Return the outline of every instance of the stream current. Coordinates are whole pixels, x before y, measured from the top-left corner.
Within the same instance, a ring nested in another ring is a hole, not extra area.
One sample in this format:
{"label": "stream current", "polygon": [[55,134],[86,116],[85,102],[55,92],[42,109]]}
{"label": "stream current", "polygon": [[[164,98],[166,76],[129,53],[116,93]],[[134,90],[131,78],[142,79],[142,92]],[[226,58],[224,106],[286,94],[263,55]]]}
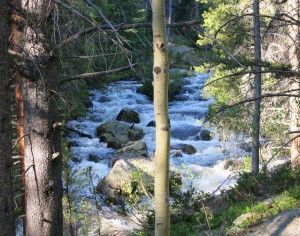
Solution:
{"label": "stream current", "polygon": [[[175,157],[174,152],[171,151],[170,165],[179,171],[183,177],[183,183],[182,187],[183,191],[191,187],[204,192],[213,192],[218,189],[217,193],[222,189],[227,189],[234,181],[225,181],[231,172],[224,169],[224,162],[225,157],[216,134],[212,139],[208,141],[201,140],[201,132],[203,129],[200,124],[213,100],[203,98],[201,88],[210,75],[206,74],[196,74],[191,77],[182,78],[184,85],[179,95],[176,96],[174,101],[169,103],[169,112],[171,124],[171,145],[184,144],[189,144],[196,148],[197,152],[191,155],[183,153],[180,157]],[[71,128],[85,134],[90,137],[83,137],[76,132],[69,134],[69,140],[72,144],[71,151],[73,156],[74,166],[79,170],[84,171],[87,167],[91,166],[93,171],[93,182],[94,186],[110,172],[109,163],[115,150],[106,147],[106,143],[100,141],[96,134],[96,128],[105,122],[111,120],[115,120],[120,111],[124,108],[128,108],[137,111],[140,117],[141,123],[134,125],[143,129],[145,133],[143,140],[147,144],[149,159],[155,150],[155,127],[147,127],[147,123],[154,120],[154,111],[153,102],[146,96],[137,92],[142,85],[136,81],[119,81],[119,82],[108,84],[105,89],[99,90],[90,90],[90,98],[92,105],[88,110],[86,117],[75,120],[69,121],[67,125]],[[91,194],[91,188],[81,190],[87,195]],[[226,149],[231,149],[229,145]],[[218,188],[222,183],[222,188]]]}

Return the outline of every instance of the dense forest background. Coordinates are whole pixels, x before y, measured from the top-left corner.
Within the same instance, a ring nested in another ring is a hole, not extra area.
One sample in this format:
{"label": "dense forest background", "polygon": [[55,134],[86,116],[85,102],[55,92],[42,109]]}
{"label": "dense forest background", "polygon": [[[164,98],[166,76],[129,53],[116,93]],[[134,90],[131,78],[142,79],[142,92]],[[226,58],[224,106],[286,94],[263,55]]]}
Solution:
{"label": "dense forest background", "polygon": [[[70,145],[65,137],[71,132],[65,126],[66,121],[85,116],[89,102],[89,89],[96,88],[101,90],[110,82],[121,80],[139,80],[143,85],[141,92],[153,99],[153,71],[152,0],[130,0],[118,1],[96,0],[61,1],[57,0],[10,0],[0,2],[0,95],[3,99],[0,104],[0,204],[0,228],[4,229],[3,235],[15,235],[15,219],[24,219],[24,234],[30,235],[78,235],[85,230],[84,224],[89,224],[90,201],[78,201],[76,193],[68,190],[69,184],[77,185],[80,180],[72,179],[73,171],[68,163],[72,158],[69,151]],[[299,121],[299,47],[299,2],[291,0],[240,1],[236,0],[169,0],[165,2],[166,29],[169,71],[168,98],[171,102],[182,86],[178,79],[183,73],[175,68],[185,69],[190,72],[209,73],[210,77],[204,86],[205,97],[214,97],[215,103],[211,105],[203,123],[215,126],[222,142],[235,139],[246,149],[250,149],[249,155],[244,158],[244,168],[236,187],[226,193],[221,207],[214,201],[207,201],[213,196],[196,192],[192,189],[186,193],[177,192],[173,197],[176,201],[171,212],[171,235],[195,235],[200,231],[217,229],[223,232],[231,232],[233,221],[243,213],[255,212],[256,216],[242,222],[242,232],[250,225],[283,211],[298,208],[300,199],[299,176],[300,148]],[[147,235],[153,231],[153,215],[149,209],[142,224],[144,228],[135,235]],[[286,168],[270,173],[265,170],[269,162],[277,158],[287,159]],[[260,203],[270,196],[274,197],[269,205]],[[234,163],[229,153],[227,158]]]}

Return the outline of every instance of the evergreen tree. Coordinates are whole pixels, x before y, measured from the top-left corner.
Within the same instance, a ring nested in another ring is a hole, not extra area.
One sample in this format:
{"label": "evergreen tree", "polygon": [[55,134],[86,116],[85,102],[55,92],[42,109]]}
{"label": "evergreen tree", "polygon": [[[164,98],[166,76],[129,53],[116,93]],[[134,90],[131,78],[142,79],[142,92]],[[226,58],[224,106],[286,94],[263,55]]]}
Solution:
{"label": "evergreen tree", "polygon": [[0,223],[1,235],[10,236],[14,236],[14,213],[13,192],[12,181],[13,183],[12,168],[12,151],[11,112],[11,96],[9,68],[8,53],[8,34],[9,30],[8,21],[8,13],[9,9],[7,0],[5,0],[0,2],[0,75],[0,94],[1,98],[0,107],[0,178]]}

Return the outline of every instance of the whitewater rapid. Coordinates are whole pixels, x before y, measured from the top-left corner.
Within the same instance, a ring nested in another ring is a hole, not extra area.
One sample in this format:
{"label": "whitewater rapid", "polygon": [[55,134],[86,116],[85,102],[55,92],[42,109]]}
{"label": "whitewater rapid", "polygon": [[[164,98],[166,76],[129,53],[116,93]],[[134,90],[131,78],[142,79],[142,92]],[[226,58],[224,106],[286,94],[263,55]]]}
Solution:
{"label": "whitewater rapid", "polygon": [[[176,169],[181,173],[184,178],[182,190],[192,187],[198,191],[209,192],[213,192],[218,189],[217,193],[222,189],[228,189],[234,182],[234,180],[225,181],[232,172],[224,169],[224,163],[225,159],[224,150],[221,146],[218,140],[218,135],[213,135],[213,138],[209,141],[200,140],[199,135],[202,128],[202,122],[210,104],[214,102],[211,98],[203,98],[201,89],[209,76],[208,74],[195,74],[193,77],[182,78],[184,85],[179,95],[176,96],[175,101],[169,103],[169,110],[171,126],[171,145],[182,144],[189,144],[196,148],[197,152],[191,155],[183,153],[181,157],[172,157],[170,161],[172,169]],[[95,185],[110,172],[109,161],[113,156],[115,150],[106,147],[106,143],[100,142],[96,134],[96,128],[105,122],[111,120],[115,120],[120,111],[124,108],[128,108],[137,111],[140,117],[141,123],[134,125],[143,129],[145,133],[143,140],[146,142],[150,158],[155,149],[155,127],[147,127],[147,123],[154,120],[153,102],[149,98],[142,94],[138,93],[141,83],[137,81],[119,81],[119,82],[108,84],[103,90],[89,90],[92,105],[88,110],[86,117],[73,120],[68,122],[68,127],[78,130],[82,133],[88,134],[91,137],[82,137],[77,133],[69,134],[69,140],[72,144],[71,151],[74,161],[73,165],[78,169],[78,173],[83,172],[90,166],[93,171],[93,184]],[[91,160],[91,156],[99,157],[97,163]],[[88,195],[89,188],[86,192]]]}

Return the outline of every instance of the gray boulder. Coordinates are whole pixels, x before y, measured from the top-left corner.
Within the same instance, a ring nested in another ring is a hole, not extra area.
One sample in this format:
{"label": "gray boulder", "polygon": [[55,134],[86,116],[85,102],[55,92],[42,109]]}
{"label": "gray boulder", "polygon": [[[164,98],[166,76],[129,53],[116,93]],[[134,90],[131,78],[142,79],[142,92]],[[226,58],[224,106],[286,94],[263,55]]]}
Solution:
{"label": "gray boulder", "polygon": [[146,157],[148,157],[148,153],[146,143],[141,141],[130,141],[121,149],[115,152],[114,155],[117,157],[124,158],[141,156]]}
{"label": "gray boulder", "polygon": [[[148,159],[141,157],[132,158],[122,159],[117,160],[109,174],[102,180],[100,182],[97,187],[97,191],[102,194],[106,194],[110,199],[123,200],[127,196],[132,194],[145,195],[154,192],[154,162]],[[170,179],[171,187],[177,187],[181,185],[181,178],[180,174],[174,171],[170,171]]]}
{"label": "gray boulder", "polygon": [[110,162],[110,167],[112,168],[117,161],[122,158],[126,158],[143,157],[147,158],[148,157],[148,153],[146,143],[141,141],[130,141],[124,146],[120,149],[115,152],[113,157]]}
{"label": "gray boulder", "polygon": [[170,150],[170,157],[173,158],[178,158],[183,156],[183,155],[181,150]]}
{"label": "gray boulder", "polygon": [[116,119],[119,121],[124,121],[130,123],[140,123],[140,121],[139,114],[135,111],[128,108],[125,108],[121,110]]}
{"label": "gray boulder", "polygon": [[143,130],[141,128],[133,127],[130,126],[123,123],[119,121],[109,121],[97,127],[97,135],[99,136],[100,140],[107,143],[107,147],[110,148],[114,148],[119,149],[126,145],[129,141],[137,141],[143,138],[144,134]]}
{"label": "gray boulder", "polygon": [[153,185],[154,181],[152,176],[148,173],[155,170],[151,170],[151,161],[143,158],[129,158],[127,159],[121,159],[117,160],[109,174],[98,184],[97,189],[99,193],[105,194],[109,197],[113,199],[122,199],[127,195],[134,193],[141,194],[146,194],[148,190],[153,192]]}
{"label": "gray boulder", "polygon": [[251,229],[252,232],[248,234],[243,234],[249,236],[254,236],[258,235],[263,236],[272,236],[276,235],[281,236],[299,236],[300,234],[300,210],[298,209],[294,209],[292,210],[286,211],[279,214],[273,217],[261,224]]}

